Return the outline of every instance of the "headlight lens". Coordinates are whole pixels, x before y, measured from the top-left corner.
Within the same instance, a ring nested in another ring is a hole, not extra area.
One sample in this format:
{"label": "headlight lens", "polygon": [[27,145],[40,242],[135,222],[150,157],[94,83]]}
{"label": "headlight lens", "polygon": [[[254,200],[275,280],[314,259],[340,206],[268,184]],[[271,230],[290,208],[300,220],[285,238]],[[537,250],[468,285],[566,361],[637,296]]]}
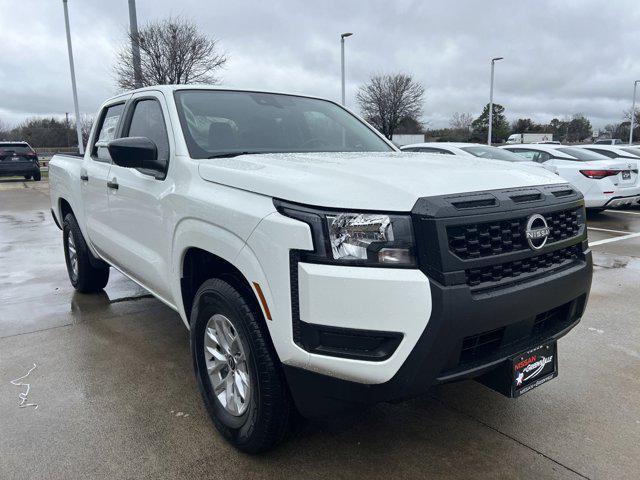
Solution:
{"label": "headlight lens", "polygon": [[276,205],[282,214],[305,222],[311,226],[314,242],[314,253],[307,255],[309,261],[317,261],[349,265],[390,266],[406,267],[415,265],[413,234],[410,215],[349,212],[329,212],[277,202]]}

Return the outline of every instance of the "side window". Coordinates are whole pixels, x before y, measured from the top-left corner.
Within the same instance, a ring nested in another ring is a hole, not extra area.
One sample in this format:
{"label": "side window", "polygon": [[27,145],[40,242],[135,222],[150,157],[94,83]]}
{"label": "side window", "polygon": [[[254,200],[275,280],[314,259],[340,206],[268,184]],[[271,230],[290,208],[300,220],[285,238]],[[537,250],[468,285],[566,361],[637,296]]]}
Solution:
{"label": "side window", "polygon": [[442,149],[430,147],[419,147],[414,151],[417,151],[425,153],[446,154],[452,155],[452,153],[448,151]]}
{"label": "side window", "polygon": [[603,155],[604,155],[610,158],[616,158],[617,154],[614,152],[605,149],[591,148],[587,148],[587,150]]}
{"label": "side window", "polygon": [[91,154],[94,159],[101,161],[110,162],[111,160],[107,147],[107,143],[115,138],[118,124],[124,110],[124,103],[113,105],[105,108],[101,117],[100,122],[95,134],[94,141]]}
{"label": "side window", "polygon": [[165,169],[169,159],[169,145],[167,132],[165,123],[160,104],[157,100],[151,99],[147,99],[136,102],[128,131],[124,136],[127,137],[145,137],[156,143],[158,154],[158,160],[165,164]]}
{"label": "side window", "polygon": [[525,158],[529,160],[534,162],[541,163],[545,162],[551,158],[550,154],[546,152],[535,150],[528,150],[523,149],[519,150],[514,150],[514,152],[519,154]]}
{"label": "side window", "polygon": [[508,149],[511,151],[521,156],[530,161],[535,161],[536,155],[537,152],[531,150],[517,149]]}
{"label": "side window", "polygon": [[540,163],[543,163],[551,159],[551,157],[552,157],[550,153],[542,151],[537,151],[538,156],[536,160],[534,160]]}

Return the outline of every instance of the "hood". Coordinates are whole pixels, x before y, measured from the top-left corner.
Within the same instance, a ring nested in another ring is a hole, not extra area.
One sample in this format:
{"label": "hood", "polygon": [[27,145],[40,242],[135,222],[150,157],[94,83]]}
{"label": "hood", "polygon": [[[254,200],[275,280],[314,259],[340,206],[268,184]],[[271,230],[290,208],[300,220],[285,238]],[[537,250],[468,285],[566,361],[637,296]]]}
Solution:
{"label": "hood", "polygon": [[200,176],[205,180],[294,202],[324,207],[397,211],[410,211],[419,197],[462,193],[487,190],[565,183],[561,178],[545,170],[503,161],[498,161],[462,156],[399,152],[359,153],[302,153],[243,155],[231,158],[201,160],[198,168]]}

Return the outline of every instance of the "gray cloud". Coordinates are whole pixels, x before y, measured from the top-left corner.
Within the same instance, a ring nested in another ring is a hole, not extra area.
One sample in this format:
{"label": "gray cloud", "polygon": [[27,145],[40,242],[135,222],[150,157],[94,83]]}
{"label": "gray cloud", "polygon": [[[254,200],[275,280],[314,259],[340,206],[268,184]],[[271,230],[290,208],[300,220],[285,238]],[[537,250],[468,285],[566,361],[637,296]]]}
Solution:
{"label": "gray cloud", "polygon": [[[497,65],[495,100],[505,106],[509,118],[527,116],[541,122],[579,112],[589,116],[596,127],[621,120],[623,110],[630,108],[633,80],[640,77],[637,47],[639,43],[640,5],[636,0],[608,2],[589,0],[521,2],[505,1],[394,1],[366,0],[309,2],[289,0],[218,2],[153,0],[137,0],[139,23],[177,14],[193,19],[201,29],[217,38],[231,59],[222,74],[224,85],[306,93],[337,99],[340,93],[339,33],[350,30],[356,34],[347,40],[348,102],[353,108],[356,89],[373,72],[406,72],[412,74],[428,88],[423,117],[432,127],[445,126],[454,111],[478,114],[488,98],[489,60],[493,55],[506,57]],[[0,0],[0,10],[5,12],[3,26],[3,52],[0,58],[0,118],[13,123],[34,115],[62,115],[73,110],[61,2],[46,0]],[[69,0],[81,112],[92,113],[104,99],[118,92],[111,71],[116,47],[122,42],[128,25],[127,1]]]}

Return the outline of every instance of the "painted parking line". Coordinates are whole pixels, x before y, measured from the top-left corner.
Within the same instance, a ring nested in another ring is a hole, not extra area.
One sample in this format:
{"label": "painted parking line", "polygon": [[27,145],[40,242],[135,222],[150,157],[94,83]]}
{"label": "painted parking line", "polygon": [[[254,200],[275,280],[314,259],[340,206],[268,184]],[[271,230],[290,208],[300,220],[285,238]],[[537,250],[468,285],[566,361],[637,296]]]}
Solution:
{"label": "painted parking line", "polygon": [[595,246],[624,240],[634,238],[640,237],[640,233],[631,233],[626,235],[600,240],[594,242],[590,242],[588,246]]}
{"label": "painted parking line", "polygon": [[587,227],[588,230],[600,231],[610,233],[627,235],[626,234],[634,233],[634,232],[615,230],[602,228],[596,227]]}
{"label": "painted parking line", "polygon": [[640,215],[640,212],[633,212],[621,210],[605,210],[605,212],[612,213],[628,214],[633,215]]}

